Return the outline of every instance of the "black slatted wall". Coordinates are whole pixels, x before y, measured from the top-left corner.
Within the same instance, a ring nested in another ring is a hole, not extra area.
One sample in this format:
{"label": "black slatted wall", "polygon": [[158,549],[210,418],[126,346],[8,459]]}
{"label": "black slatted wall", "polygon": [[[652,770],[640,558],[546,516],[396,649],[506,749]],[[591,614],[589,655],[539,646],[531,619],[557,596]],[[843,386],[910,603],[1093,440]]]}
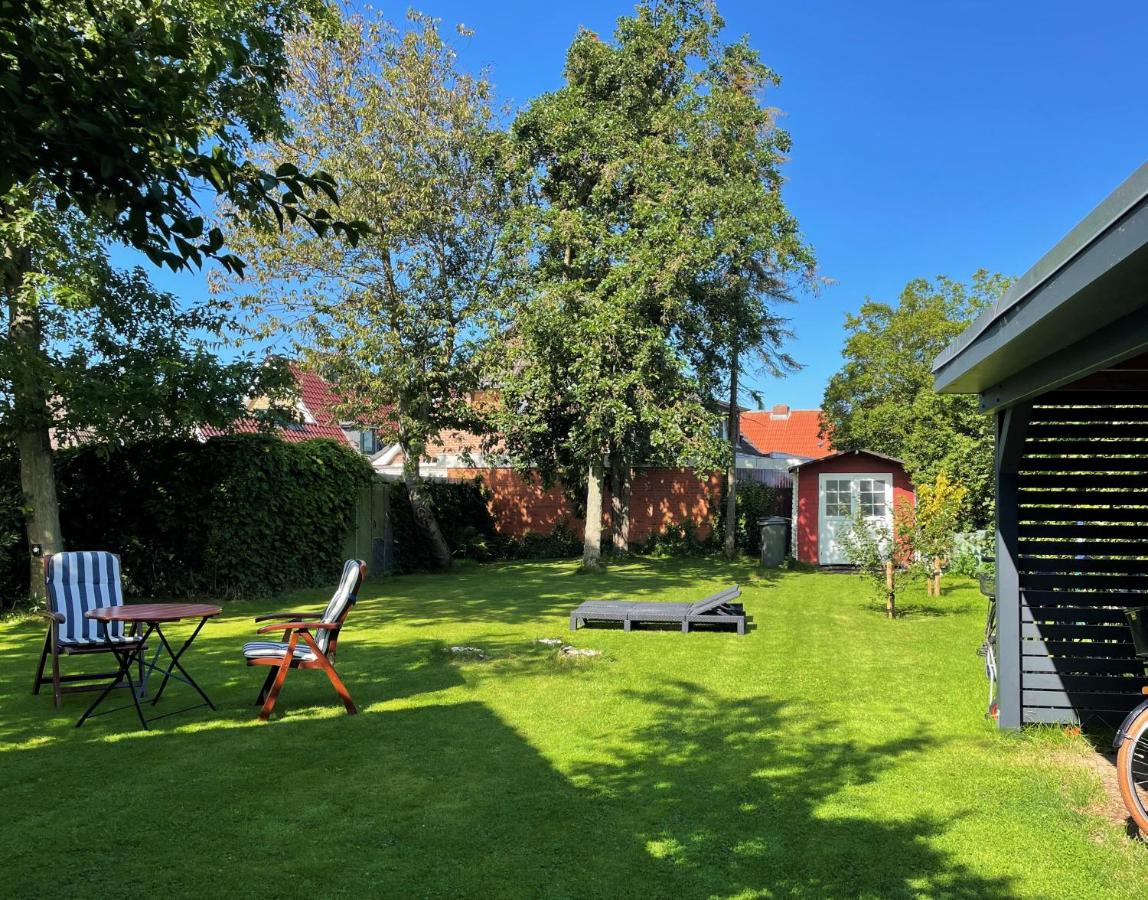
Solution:
{"label": "black slatted wall", "polygon": [[1034,404],[1019,475],[1019,571],[1021,594],[1021,684],[1024,722],[1086,722],[1100,720],[1115,724],[1143,698],[1140,688],[1147,683],[1144,663],[1136,659],[1122,608],[1148,605],[1148,392],[1065,391],[1046,395]]}

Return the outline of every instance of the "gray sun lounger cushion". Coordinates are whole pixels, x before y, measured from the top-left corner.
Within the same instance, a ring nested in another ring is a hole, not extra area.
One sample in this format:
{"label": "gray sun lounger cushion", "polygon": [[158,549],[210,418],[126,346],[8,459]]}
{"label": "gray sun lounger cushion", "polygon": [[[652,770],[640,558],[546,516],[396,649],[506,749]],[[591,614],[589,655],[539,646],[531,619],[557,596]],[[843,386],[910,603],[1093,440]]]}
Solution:
{"label": "gray sun lounger cushion", "polygon": [[739,634],[745,634],[745,613],[741,606],[732,602],[740,596],[740,589],[735,585],[693,603],[644,601],[587,601],[575,608],[570,614],[570,628],[575,631],[580,623],[584,624],[589,621],[606,621],[623,622],[624,630],[629,631],[633,623],[681,623],[683,632],[688,632],[690,624],[735,624]]}

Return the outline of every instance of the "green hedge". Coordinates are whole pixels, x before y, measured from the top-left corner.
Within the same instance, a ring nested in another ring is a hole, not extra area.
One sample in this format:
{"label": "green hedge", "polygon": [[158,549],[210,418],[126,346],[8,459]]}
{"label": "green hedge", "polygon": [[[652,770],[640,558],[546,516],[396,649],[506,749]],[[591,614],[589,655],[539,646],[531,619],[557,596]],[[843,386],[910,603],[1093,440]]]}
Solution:
{"label": "green hedge", "polygon": [[[369,464],[355,452],[326,439],[290,444],[270,435],[236,435],[207,441],[150,441],[114,450],[94,445],[57,453],[57,475],[63,533],[68,547],[105,549],[121,554],[127,592],[133,596],[237,598],[263,597],[285,589],[329,583],[338,576],[344,544],[353,527],[355,506],[360,491],[374,476]],[[9,459],[0,469],[0,529],[0,575],[8,578],[1,591],[9,598],[26,595],[26,587],[15,573],[27,569],[19,518],[8,516],[3,500],[14,470]],[[20,552],[9,566],[2,554],[14,532]]]}

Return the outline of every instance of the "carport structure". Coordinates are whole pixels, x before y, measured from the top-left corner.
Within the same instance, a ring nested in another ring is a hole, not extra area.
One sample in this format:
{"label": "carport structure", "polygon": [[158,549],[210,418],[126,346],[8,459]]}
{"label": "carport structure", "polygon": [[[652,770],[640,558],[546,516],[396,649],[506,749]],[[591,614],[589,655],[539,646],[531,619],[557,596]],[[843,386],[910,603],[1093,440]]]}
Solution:
{"label": "carport structure", "polygon": [[1135,658],[1123,608],[1148,605],[1148,164],[1143,165],[1047,254],[934,361],[936,387],[941,392],[979,394],[982,408],[996,417],[996,534],[1000,727],[1013,729],[1025,723],[1118,722],[1140,699],[1146,680],[1144,663]]}

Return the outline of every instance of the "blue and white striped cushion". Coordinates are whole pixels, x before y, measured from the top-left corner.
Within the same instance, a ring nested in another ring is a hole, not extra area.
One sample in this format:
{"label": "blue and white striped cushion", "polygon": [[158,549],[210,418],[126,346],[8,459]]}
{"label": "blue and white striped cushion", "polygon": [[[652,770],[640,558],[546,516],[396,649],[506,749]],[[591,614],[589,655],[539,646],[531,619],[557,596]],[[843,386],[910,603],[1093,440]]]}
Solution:
{"label": "blue and white striped cushion", "polygon": [[[65,621],[59,626],[60,644],[101,643],[104,639],[103,625],[84,617],[84,613],[99,607],[123,606],[119,558],[114,554],[102,551],[75,551],[55,554],[49,559],[46,585],[49,605],[52,611],[63,615]],[[112,641],[126,641],[124,623],[116,622],[108,625]]]}
{"label": "blue and white striped cushion", "polygon": [[[286,654],[288,643],[271,641],[254,641],[245,644],[243,650],[245,657],[250,658],[272,657],[281,659]],[[306,643],[300,640],[294,651],[294,658],[302,660],[312,660],[316,658],[314,653]]]}
{"label": "blue and white striped cushion", "polygon": [[[357,598],[354,592],[359,576],[361,561],[352,559],[345,562],[344,569],[337,589],[323,614],[321,621],[325,623],[332,623],[338,621],[343,614],[349,604],[353,604]],[[331,634],[328,630],[324,629],[315,634],[316,642],[325,655]]]}

